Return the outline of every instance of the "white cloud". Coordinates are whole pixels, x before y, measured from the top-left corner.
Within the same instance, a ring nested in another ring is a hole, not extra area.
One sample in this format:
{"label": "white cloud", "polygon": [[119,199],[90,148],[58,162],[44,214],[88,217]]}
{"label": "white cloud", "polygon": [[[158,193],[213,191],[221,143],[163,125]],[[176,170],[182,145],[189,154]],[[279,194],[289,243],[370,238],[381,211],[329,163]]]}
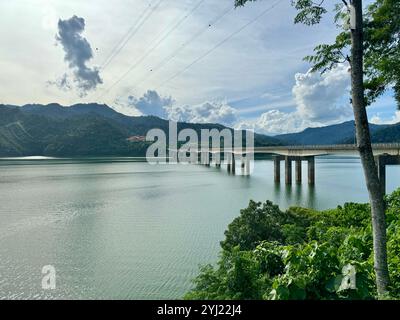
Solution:
{"label": "white cloud", "polygon": [[253,119],[242,118],[243,110],[237,110],[225,102],[206,102],[194,105],[177,105],[171,97],[162,97],[155,91],[148,90],[140,99],[131,96],[122,104],[120,99],[116,101],[116,110],[131,115],[153,115],[176,121],[196,123],[219,123],[239,129],[252,129],[259,133],[274,134],[297,132],[309,127],[323,126],[351,119],[352,113],[348,98],[350,84],[347,66],[341,65],[336,68],[322,75],[309,71],[305,73],[296,73],[295,78],[295,83],[292,90],[294,104],[296,109],[291,112],[284,112],[276,109],[276,97],[272,98],[271,106],[265,106],[266,112],[262,113],[260,117]]}
{"label": "white cloud", "polygon": [[240,123],[235,127],[238,129],[252,129],[256,132],[270,134],[275,134],[296,132],[310,126],[315,125],[315,123],[301,117],[298,112],[285,113],[278,110],[271,110],[264,113],[257,119],[248,121],[244,121]]}
{"label": "white cloud", "polygon": [[114,101],[114,108],[118,111],[127,115],[135,116],[142,115],[151,115],[156,116],[162,118],[167,118],[168,116],[167,110],[173,105],[174,101],[171,97],[163,97],[159,95],[156,91],[152,90],[148,90],[142,97],[138,98],[131,95],[126,99],[119,98]]}
{"label": "white cloud", "polygon": [[395,111],[395,113],[391,118],[387,119],[382,118],[380,114],[380,113],[375,114],[371,119],[370,122],[374,124],[396,124],[400,122],[400,111]]}
{"label": "white cloud", "polygon": [[137,98],[131,95],[126,98],[119,98],[114,101],[113,107],[117,111],[130,116],[151,115],[166,119],[182,122],[199,123],[218,123],[230,126],[234,125],[237,120],[237,110],[224,102],[206,102],[196,105],[177,105],[171,97],[164,97],[159,95],[157,91],[149,90],[141,97]]}
{"label": "white cloud", "polygon": [[309,71],[305,74],[299,73],[295,75],[296,83],[292,90],[297,106],[297,111],[301,117],[316,121],[326,121],[338,119],[342,116],[351,116],[352,112],[348,102],[343,101],[344,96],[349,95],[350,85],[350,74],[346,65],[339,65],[338,67],[321,75],[319,73]]}
{"label": "white cloud", "polygon": [[296,107],[295,111],[287,113],[276,110],[270,110],[264,113],[257,119],[239,123],[238,127],[243,128],[251,128],[256,131],[271,134],[297,132],[303,130],[308,127],[313,127],[327,125],[341,121],[348,120],[352,115],[352,110],[349,102],[345,102],[349,93],[350,79],[348,69],[345,65],[341,65],[336,68],[327,72],[322,75],[309,71],[303,74],[298,72],[295,76],[295,84],[292,91]]}
{"label": "white cloud", "polygon": [[169,119],[176,121],[188,122],[195,123],[219,123],[230,126],[234,124],[237,120],[236,113],[236,109],[223,102],[204,102],[204,103],[192,106],[187,105],[181,106],[170,106],[167,111]]}
{"label": "white cloud", "polygon": [[[182,105],[194,105],[207,101],[224,98],[235,100],[264,93],[267,85],[272,92],[291,85],[294,72],[303,66],[302,57],[311,53],[314,45],[332,40],[338,31],[329,23],[324,21],[312,33],[308,27],[293,23],[295,12],[288,1],[284,1],[255,23],[251,24],[173,80],[162,86],[166,80],[183,69],[230,35],[241,26],[251,21],[263,10],[271,5],[266,1],[258,1],[236,10],[232,10],[209,28],[209,24],[233,5],[232,0],[225,0],[205,2],[177,28],[122,81],[104,96],[94,92],[83,99],[79,97],[46,85],[47,81],[65,73],[62,49],[53,46],[58,19],[76,15],[86,18],[85,36],[95,49],[90,63],[101,65],[122,37],[139,18],[150,1],[136,0],[134,7],[131,0],[98,0],[76,1],[56,0],[16,1],[0,1],[3,29],[11,31],[4,34],[4,43],[13,43],[1,47],[0,99],[4,102],[13,104],[58,102],[67,105],[82,102],[111,103],[127,89],[134,88],[136,97],[149,88],[157,88],[159,93],[173,96]],[[164,1],[142,26],[106,69],[100,71],[104,86],[99,88],[106,90],[122,75],[154,46],[161,37],[196,5],[192,0]],[[157,65],[175,52],[175,57],[160,69]],[[178,50],[187,40],[191,43],[182,50]],[[191,42],[192,37],[202,31],[206,31]]]}

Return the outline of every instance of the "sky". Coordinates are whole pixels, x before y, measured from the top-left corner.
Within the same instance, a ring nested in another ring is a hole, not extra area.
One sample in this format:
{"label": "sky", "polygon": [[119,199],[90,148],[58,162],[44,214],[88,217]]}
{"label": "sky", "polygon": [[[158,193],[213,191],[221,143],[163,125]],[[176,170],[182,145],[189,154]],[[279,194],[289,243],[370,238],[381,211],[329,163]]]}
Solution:
{"label": "sky", "polygon": [[[248,3],[245,7],[233,9],[233,0],[16,0],[0,0],[0,103],[19,105],[34,103],[46,104],[55,102],[66,106],[78,103],[103,102],[118,111],[130,115],[154,115],[178,121],[195,122],[216,122],[237,128],[250,129],[270,135],[300,131],[306,128],[338,123],[352,119],[352,111],[349,102],[350,78],[348,65],[341,65],[323,75],[309,72],[310,65],[302,60],[318,43],[332,43],[338,31],[329,14],[318,26],[310,27],[293,24],[295,13],[288,0],[263,0]],[[400,122],[400,116],[391,92],[388,92],[368,109],[370,121],[378,124]]]}

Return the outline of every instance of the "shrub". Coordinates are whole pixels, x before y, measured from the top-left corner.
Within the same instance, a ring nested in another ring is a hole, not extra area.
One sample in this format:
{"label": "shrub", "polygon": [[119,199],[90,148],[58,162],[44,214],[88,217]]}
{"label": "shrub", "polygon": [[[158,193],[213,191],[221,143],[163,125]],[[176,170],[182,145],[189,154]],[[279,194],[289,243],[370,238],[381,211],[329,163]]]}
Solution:
{"label": "shrub", "polygon": [[[198,277],[194,280],[195,286],[184,298],[188,299],[371,299],[376,297],[373,268],[372,235],[370,223],[370,208],[368,204],[347,203],[332,210],[319,211],[295,207],[282,211],[270,201],[263,203],[251,201],[249,206],[241,211],[240,216],[231,223],[225,233],[225,240],[221,242],[222,251],[217,266],[207,266],[202,268]],[[400,189],[386,197],[387,210],[388,254],[391,287],[390,298],[400,298]]]}

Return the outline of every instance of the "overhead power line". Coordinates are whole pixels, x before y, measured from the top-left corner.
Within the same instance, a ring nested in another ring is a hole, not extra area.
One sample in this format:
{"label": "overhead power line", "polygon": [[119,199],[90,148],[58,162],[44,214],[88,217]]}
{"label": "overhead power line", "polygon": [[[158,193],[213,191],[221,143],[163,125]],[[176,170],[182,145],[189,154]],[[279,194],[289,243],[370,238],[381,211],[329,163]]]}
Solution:
{"label": "overhead power line", "polygon": [[128,75],[156,49],[168,38],[170,34],[174,31],[192,14],[198,9],[205,0],[200,0],[196,5],[170,28],[163,36],[144,53],[142,57],[133,64],[132,64],[130,68],[125,72],[105,91],[98,97],[101,98],[108,93]]}
{"label": "overhead power line", "polygon": [[134,87],[138,86],[161,69],[166,65],[172,60],[183,50],[190,44],[198,38],[221,20],[230,12],[235,8],[233,6],[229,6],[229,7],[216,17],[215,19],[208,23],[206,27],[202,29],[192,37],[175,50],[174,52],[165,58],[153,68],[151,68],[150,72],[138,82],[134,85]]}
{"label": "overhead power line", "polygon": [[101,67],[102,71],[106,68],[125,47],[128,43],[137,33],[141,28],[154,13],[158,8],[164,0],[160,0],[152,7],[150,3],[143,11],[136,22],[121,39],[116,45],[111,52]]}
{"label": "overhead power line", "polygon": [[165,81],[160,85],[157,88],[157,89],[166,85],[166,84],[174,79],[186,71],[198,62],[210,54],[218,48],[224,44],[236,35],[255,22],[267,13],[274,9],[278,4],[282,2],[283,1],[279,0],[272,5],[264,10],[258,15],[253,19],[242,26],[225,38],[220,42],[200,56],[193,61],[183,69],[179,71]]}
{"label": "overhead power line", "polygon": [[150,10],[151,6],[151,4],[148,4],[141,13],[136,21],[128,30],[123,36],[115,45],[106,58],[100,68],[102,69],[107,65],[109,60],[110,60],[117,50],[121,44],[122,43],[127,39],[136,28],[148,10]]}

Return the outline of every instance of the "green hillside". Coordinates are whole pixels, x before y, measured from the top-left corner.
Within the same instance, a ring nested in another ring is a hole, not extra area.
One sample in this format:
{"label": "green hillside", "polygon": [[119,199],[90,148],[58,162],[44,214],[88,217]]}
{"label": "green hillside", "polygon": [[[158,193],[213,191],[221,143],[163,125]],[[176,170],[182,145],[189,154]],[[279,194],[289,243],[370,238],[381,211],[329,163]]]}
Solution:
{"label": "green hillside", "polygon": [[[106,105],[92,104],[80,104],[69,107],[64,107],[57,104],[44,105],[11,106],[0,105],[0,156],[30,156],[34,155],[57,156],[145,156],[149,142],[126,140],[133,136],[144,137],[150,129],[158,128],[168,133],[169,122],[166,120],[151,116],[131,117],[121,114]],[[200,124],[178,123],[178,129],[191,128],[200,134],[201,129],[210,129],[215,128],[221,130],[227,128],[218,124]],[[261,135],[255,135],[255,141],[256,146],[276,145],[280,143],[277,139]]]}

